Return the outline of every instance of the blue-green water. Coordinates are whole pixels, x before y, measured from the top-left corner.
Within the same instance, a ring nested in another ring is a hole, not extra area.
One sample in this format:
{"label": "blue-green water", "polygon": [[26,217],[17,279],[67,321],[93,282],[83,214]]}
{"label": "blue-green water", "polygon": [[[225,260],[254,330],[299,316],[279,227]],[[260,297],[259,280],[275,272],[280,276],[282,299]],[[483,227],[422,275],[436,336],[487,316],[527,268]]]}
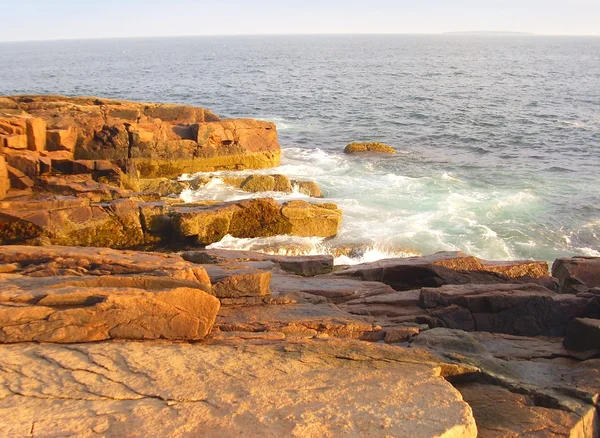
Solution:
{"label": "blue-green water", "polygon": [[[276,122],[284,150],[282,168],[270,171],[318,181],[329,199],[339,203],[346,213],[341,231],[334,244],[375,243],[382,252],[390,248],[412,248],[425,253],[456,248],[489,259],[535,258],[548,260],[575,254],[600,255],[600,38],[550,37],[441,36],[210,37],[81,41],[0,44],[0,94],[47,93],[100,96],[145,101],[179,102],[208,107],[222,116],[263,118]],[[347,157],[341,152],[348,141],[382,141],[399,149],[394,157]],[[242,194],[215,185],[187,197],[237,198]],[[228,241],[226,245],[248,244]]]}

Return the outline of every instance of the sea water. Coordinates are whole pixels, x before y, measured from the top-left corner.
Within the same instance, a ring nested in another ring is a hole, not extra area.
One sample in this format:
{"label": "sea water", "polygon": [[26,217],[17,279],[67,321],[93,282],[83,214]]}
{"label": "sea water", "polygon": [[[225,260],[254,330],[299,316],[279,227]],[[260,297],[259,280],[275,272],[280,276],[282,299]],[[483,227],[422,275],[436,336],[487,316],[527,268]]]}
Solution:
{"label": "sea water", "polygon": [[[228,237],[214,246],[287,252],[294,247],[313,253],[332,252],[332,248],[357,245],[367,249],[350,258],[341,255],[337,262],[355,262],[395,255],[458,250],[489,259],[551,259],[578,254],[600,257],[600,38],[582,37],[410,35],[401,36],[324,36],[202,37],[6,43],[0,44],[0,94],[52,93],[70,95],[89,95],[141,101],[177,102],[207,107],[223,117],[248,117],[275,121],[283,149],[282,166],[259,173],[282,173],[294,178],[317,181],[329,202],[336,202],[345,212],[339,235],[330,240],[281,237],[266,239],[236,239]],[[234,190],[217,179],[207,186],[181,195],[185,200],[208,199],[234,200],[256,195]],[[342,153],[346,144],[353,141],[381,141],[398,149],[394,156],[349,156]],[[297,192],[268,194],[280,200],[308,199]]]}

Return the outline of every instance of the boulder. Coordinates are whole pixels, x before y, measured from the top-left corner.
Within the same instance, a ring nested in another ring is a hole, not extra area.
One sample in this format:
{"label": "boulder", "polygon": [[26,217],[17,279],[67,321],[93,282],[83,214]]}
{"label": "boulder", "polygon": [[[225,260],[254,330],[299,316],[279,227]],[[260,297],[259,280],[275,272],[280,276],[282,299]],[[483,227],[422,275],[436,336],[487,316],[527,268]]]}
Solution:
{"label": "boulder", "polygon": [[299,192],[308,196],[316,198],[324,198],[323,194],[319,186],[315,182],[309,181],[303,181],[293,180],[291,184],[297,186]]}
{"label": "boulder", "polygon": [[337,272],[336,275],[351,276],[356,277],[369,281],[379,281],[389,285],[398,290],[410,290],[425,287],[437,287],[449,284],[486,284],[536,282],[547,284],[550,280],[548,276],[548,267],[546,262],[536,261],[489,262],[460,252],[441,252],[429,256],[387,259],[375,262],[356,265]]}
{"label": "boulder", "polygon": [[177,206],[173,208],[174,227],[180,235],[195,238],[199,243],[208,244],[219,241],[227,234],[240,238],[261,237],[280,235],[331,237],[337,233],[341,220],[341,211],[333,204],[310,204],[303,201],[293,201],[279,205],[274,199],[266,198],[264,199],[252,199],[209,206]]}
{"label": "boulder", "polygon": [[263,297],[270,295],[270,287],[271,273],[263,270],[249,268],[244,266],[224,266],[208,265],[206,269],[210,278],[213,288],[213,294],[219,298]]}
{"label": "boulder", "polygon": [[107,436],[232,436],[261,437],[304,436],[435,437],[476,437],[477,429],[471,410],[457,390],[442,377],[446,365],[434,356],[419,349],[407,349],[347,340],[304,340],[250,339],[233,338],[193,344],[157,342],[101,342],[93,344],[57,345],[20,344],[0,346],[0,416],[0,436],[28,436],[33,427],[35,434],[54,436],[85,436],[96,434]]}
{"label": "boulder", "polygon": [[269,261],[275,263],[283,270],[293,274],[308,277],[330,273],[334,270],[333,257],[328,255],[300,256],[283,256],[247,251],[242,251],[220,250],[212,249],[210,250],[200,250],[188,251],[181,254],[184,259],[195,263],[204,264],[244,263],[250,261]]}
{"label": "boulder", "polygon": [[600,350],[600,319],[576,318],[569,323],[563,344],[567,349],[577,351]]}
{"label": "boulder", "polygon": [[381,143],[373,142],[369,142],[365,143],[352,143],[348,144],[344,150],[344,153],[348,154],[363,153],[368,153],[391,154],[396,154],[396,150],[392,147]]}
{"label": "boulder", "polygon": [[580,292],[584,292],[595,287],[600,287],[600,257],[576,257],[572,258],[563,258],[555,260],[552,267],[552,275],[558,279],[561,293],[567,293],[576,294]]}
{"label": "boulder", "polygon": [[334,266],[334,261],[333,256],[327,255],[315,255],[313,256],[279,257],[274,260],[285,271],[301,276],[308,277],[325,274],[333,272]]}
{"label": "boulder", "polygon": [[245,191],[250,192],[263,192],[274,191],[275,183],[275,178],[270,175],[259,175],[257,174],[249,176],[241,185],[240,188]]}

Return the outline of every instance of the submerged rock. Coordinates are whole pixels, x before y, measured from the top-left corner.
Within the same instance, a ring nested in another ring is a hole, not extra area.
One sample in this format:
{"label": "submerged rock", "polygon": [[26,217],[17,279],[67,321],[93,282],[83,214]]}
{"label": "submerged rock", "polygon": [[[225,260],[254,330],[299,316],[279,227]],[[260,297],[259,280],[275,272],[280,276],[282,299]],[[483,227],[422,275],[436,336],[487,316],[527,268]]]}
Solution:
{"label": "submerged rock", "polygon": [[311,197],[319,198],[323,198],[323,194],[318,185],[314,182],[310,181],[290,180],[287,176],[279,174],[268,175],[258,174],[253,174],[247,177],[225,177],[205,176],[197,177],[190,181],[190,185],[193,189],[197,189],[207,184],[216,179],[220,180],[227,185],[250,193],[269,192],[273,192],[292,193],[296,190],[301,193]]}
{"label": "submerged rock", "polygon": [[382,143],[372,142],[365,143],[352,143],[348,144],[344,150],[344,153],[348,154],[363,153],[371,153],[392,154],[396,154],[396,150],[392,147]]}

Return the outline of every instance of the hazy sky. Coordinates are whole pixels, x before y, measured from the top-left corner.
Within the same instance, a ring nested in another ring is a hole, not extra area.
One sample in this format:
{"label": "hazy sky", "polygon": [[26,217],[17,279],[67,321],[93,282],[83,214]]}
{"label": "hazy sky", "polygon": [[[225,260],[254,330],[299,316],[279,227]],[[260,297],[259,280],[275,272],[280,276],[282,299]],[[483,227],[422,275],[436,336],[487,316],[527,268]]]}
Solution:
{"label": "hazy sky", "polygon": [[207,35],[337,33],[437,33],[451,31],[492,30],[533,32],[539,34],[569,34],[600,35],[600,0],[449,0],[297,0],[293,1],[277,0],[160,0],[0,0],[1,21],[0,28],[0,41],[150,36]]}

